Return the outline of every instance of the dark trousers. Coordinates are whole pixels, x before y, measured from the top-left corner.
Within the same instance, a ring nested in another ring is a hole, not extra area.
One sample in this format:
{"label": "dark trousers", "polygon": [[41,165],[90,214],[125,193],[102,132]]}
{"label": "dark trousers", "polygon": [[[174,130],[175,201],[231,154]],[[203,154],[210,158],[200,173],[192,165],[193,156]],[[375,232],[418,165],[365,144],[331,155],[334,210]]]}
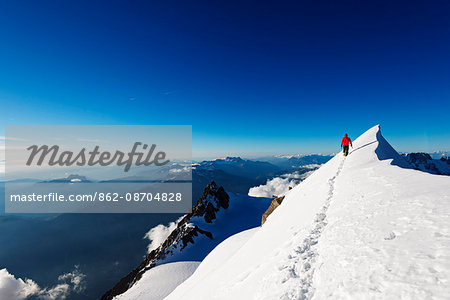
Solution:
{"label": "dark trousers", "polygon": [[347,156],[348,154],[349,148],[348,144],[346,147],[344,144],[343,149],[344,156]]}

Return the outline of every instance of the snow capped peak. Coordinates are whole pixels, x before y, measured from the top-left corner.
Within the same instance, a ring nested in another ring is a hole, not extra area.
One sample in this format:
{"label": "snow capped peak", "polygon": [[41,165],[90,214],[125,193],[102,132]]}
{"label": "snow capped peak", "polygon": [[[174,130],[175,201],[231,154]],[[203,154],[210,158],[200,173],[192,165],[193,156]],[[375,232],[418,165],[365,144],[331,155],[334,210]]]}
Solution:
{"label": "snow capped peak", "polygon": [[369,129],[358,137],[354,142],[365,143],[367,143],[373,141],[375,138],[376,140],[377,135],[381,130],[381,128],[379,124],[377,124]]}
{"label": "snow capped peak", "polygon": [[[353,142],[353,147],[350,152],[350,153],[363,151],[366,155],[360,158],[361,163],[366,160],[375,159],[382,161],[387,160],[390,164],[398,166],[404,168],[409,168],[411,167],[407,161],[394,149],[382,135],[380,125],[375,125],[360,136]],[[375,146],[375,151],[366,151],[373,148],[373,146]],[[369,147],[369,149],[364,149],[365,147]],[[336,154],[340,156],[340,153]]]}
{"label": "snow capped peak", "polygon": [[290,159],[293,158],[299,158],[305,156],[305,154],[294,154],[292,155],[275,155],[275,157],[280,158]]}
{"label": "snow capped peak", "polygon": [[211,160],[215,162],[230,163],[236,163],[244,161],[241,157],[233,157],[227,156],[229,157],[222,158],[218,158]]}
{"label": "snow capped peak", "polygon": [[[375,125],[366,131],[353,141],[354,145],[354,149],[357,149],[356,144],[361,148],[372,143],[379,142],[380,142],[380,136],[382,139],[380,125]],[[386,142],[387,144],[387,142],[383,137],[382,142],[382,143]]]}
{"label": "snow capped peak", "polygon": [[226,157],[226,159],[224,160],[229,161],[242,161],[243,159],[239,157]]}

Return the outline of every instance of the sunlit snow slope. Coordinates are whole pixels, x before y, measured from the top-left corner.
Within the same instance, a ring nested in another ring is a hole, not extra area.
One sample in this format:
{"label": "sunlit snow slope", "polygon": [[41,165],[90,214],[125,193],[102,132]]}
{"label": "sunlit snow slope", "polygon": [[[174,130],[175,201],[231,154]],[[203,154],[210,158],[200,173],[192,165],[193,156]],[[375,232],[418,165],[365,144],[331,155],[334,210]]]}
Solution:
{"label": "sunlit snow slope", "polygon": [[124,293],[115,297],[114,300],[158,300],[162,299],[170,293],[177,286],[192,274],[198,266],[200,262],[174,262],[157,266],[145,272],[140,280]]}
{"label": "sunlit snow slope", "polygon": [[375,299],[421,299],[425,298],[446,299],[450,293],[450,177],[430,174],[408,168],[407,164],[380,134],[379,126],[375,126],[358,138],[350,155],[346,159],[340,153],[288,193],[283,203],[269,217],[265,224],[251,233],[238,236],[239,243],[232,243],[233,236],[221,244],[208,255],[191,277],[173,291],[166,299]]}

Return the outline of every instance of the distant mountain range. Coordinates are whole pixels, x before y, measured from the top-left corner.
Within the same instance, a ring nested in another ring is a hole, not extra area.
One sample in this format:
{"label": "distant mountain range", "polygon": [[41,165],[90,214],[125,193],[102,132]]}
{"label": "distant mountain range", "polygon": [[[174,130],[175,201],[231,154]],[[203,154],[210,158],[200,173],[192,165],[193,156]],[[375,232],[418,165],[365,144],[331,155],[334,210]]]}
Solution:
{"label": "distant mountain range", "polygon": [[277,166],[285,171],[289,171],[306,165],[315,164],[324,164],[334,156],[332,155],[310,154],[312,155],[283,155],[262,157],[258,159],[264,161],[265,161]]}
{"label": "distant mountain range", "polygon": [[433,159],[440,159],[442,157],[449,157],[450,155],[450,151],[437,151],[428,153]]}

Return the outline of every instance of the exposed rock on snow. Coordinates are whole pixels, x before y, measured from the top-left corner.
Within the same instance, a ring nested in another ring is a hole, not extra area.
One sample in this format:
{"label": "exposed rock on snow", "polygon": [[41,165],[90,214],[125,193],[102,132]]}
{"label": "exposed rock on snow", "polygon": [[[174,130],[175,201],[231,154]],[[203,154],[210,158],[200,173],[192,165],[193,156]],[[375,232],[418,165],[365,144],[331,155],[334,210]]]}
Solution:
{"label": "exposed rock on snow", "polygon": [[[204,219],[207,223],[211,223],[216,217],[216,213],[222,208],[227,209],[229,206],[229,197],[222,187],[218,187],[213,180],[212,183],[205,188],[203,195],[198,201],[192,212],[192,216],[197,216],[204,217]],[[186,221],[189,217],[187,215]]]}
{"label": "exposed rock on snow", "polygon": [[269,207],[264,213],[262,216],[262,220],[261,225],[263,225],[268,217],[282,202],[285,197],[286,196],[281,196],[283,197],[278,197],[273,199]]}

